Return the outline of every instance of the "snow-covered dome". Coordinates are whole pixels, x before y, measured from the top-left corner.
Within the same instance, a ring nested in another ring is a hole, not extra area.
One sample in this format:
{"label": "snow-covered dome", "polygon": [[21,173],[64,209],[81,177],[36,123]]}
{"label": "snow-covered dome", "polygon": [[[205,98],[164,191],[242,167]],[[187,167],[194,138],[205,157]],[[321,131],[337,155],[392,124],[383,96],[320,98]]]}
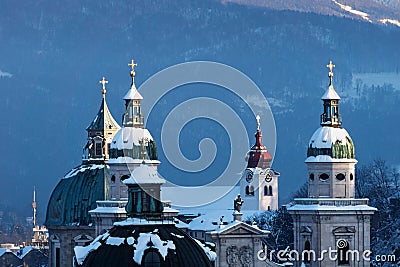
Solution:
{"label": "snow-covered dome", "polygon": [[324,126],[322,126],[315,131],[310,140],[307,153],[307,157],[328,156],[335,159],[355,159],[355,151],[353,142],[350,136],[347,131],[343,128]]}
{"label": "snow-covered dome", "polygon": [[129,157],[135,159],[142,159],[142,143],[144,140],[144,145],[146,152],[145,158],[152,160],[157,160],[157,150],[156,145],[153,138],[150,133],[147,129],[132,127],[122,127],[116,134],[111,143],[110,150],[110,158]]}

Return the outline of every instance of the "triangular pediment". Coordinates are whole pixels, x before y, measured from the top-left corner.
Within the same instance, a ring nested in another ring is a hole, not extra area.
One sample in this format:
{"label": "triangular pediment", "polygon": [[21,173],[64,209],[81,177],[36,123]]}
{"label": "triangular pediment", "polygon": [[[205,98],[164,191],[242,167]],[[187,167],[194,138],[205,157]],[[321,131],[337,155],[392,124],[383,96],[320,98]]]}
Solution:
{"label": "triangular pediment", "polygon": [[254,234],[259,235],[264,235],[268,233],[267,231],[264,231],[260,229],[249,225],[243,222],[235,222],[231,225],[227,225],[226,228],[220,229],[218,231],[219,234],[226,235],[250,235]]}
{"label": "triangular pediment", "polygon": [[355,233],[356,232],[355,227],[345,226],[341,226],[336,228],[332,231],[334,234],[351,233]]}

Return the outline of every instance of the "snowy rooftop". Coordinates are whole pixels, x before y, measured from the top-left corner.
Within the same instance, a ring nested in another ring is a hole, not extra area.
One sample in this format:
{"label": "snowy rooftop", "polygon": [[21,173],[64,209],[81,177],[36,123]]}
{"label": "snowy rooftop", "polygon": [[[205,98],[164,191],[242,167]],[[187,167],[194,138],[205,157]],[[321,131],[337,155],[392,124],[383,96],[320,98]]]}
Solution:
{"label": "snowy rooftop", "polygon": [[[194,210],[192,211],[186,210],[179,213],[182,214],[201,214],[200,216],[193,219],[189,224],[189,230],[206,231],[213,231],[220,228],[228,225],[233,222],[233,210],[205,210],[199,211]],[[266,211],[250,210],[242,210],[243,218],[244,219],[252,217],[260,213]],[[222,219],[222,225],[221,222],[221,217]]]}
{"label": "snowy rooftop", "polygon": [[331,85],[330,85],[326,92],[324,94],[321,98],[323,100],[339,100],[341,99],[339,95],[336,92],[333,86]]}
{"label": "snowy rooftop", "polygon": [[130,157],[119,157],[117,158],[110,158],[107,163],[110,164],[139,164],[143,163],[144,160],[145,164],[158,164],[161,162],[157,160],[152,160],[144,159],[146,160],[140,159],[134,159]]}
{"label": "snowy rooftop", "polygon": [[340,158],[341,159],[333,158],[328,155],[320,155],[316,156],[312,156],[308,157],[305,161],[306,163],[310,163],[329,162],[334,162],[351,163],[357,163],[358,161],[354,159]]}
{"label": "snowy rooftop", "polygon": [[149,166],[145,164],[141,164],[140,166],[134,169],[130,177],[122,182],[125,184],[164,184],[165,180],[159,177],[157,171],[154,167]]}
{"label": "snowy rooftop", "polygon": [[323,126],[317,129],[312,136],[308,145],[314,148],[331,148],[333,144],[337,142],[338,141],[342,143],[342,144],[346,144],[348,138],[351,142],[351,138],[347,131],[343,128],[339,128]]}
{"label": "snowy rooftop", "polygon": [[372,212],[377,210],[377,209],[368,205],[368,199],[341,198],[340,199],[336,198],[324,198],[298,198],[294,200],[294,204],[286,209],[290,211],[300,211],[298,210],[307,211],[364,211],[368,211]]}
{"label": "snowy rooftop", "polygon": [[130,89],[126,94],[123,99],[126,100],[142,100],[143,98],[136,88],[135,84],[133,83]]}
{"label": "snowy rooftop", "polygon": [[116,149],[120,150],[127,149],[132,149],[135,144],[135,146],[139,146],[141,145],[141,141],[143,138],[148,140],[149,141],[153,141],[153,138],[150,133],[147,129],[131,127],[124,127],[118,131],[113,140],[111,144],[111,149]]}

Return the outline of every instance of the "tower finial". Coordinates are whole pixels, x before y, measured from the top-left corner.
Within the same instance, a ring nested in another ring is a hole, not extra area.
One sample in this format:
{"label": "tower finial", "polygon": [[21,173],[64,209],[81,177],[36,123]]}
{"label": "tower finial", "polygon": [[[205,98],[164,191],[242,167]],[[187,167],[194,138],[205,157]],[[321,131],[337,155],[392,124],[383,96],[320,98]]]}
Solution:
{"label": "tower finial", "polygon": [[130,63],[127,65],[131,67],[131,72],[130,74],[132,78],[132,86],[134,83],[134,78],[136,74],[135,72],[135,68],[137,65],[138,64],[134,62],[134,59],[132,59]]}
{"label": "tower finial", "polygon": [[258,115],[256,116],[257,124],[257,130],[260,130],[260,116]]}
{"label": "tower finial", "polygon": [[33,212],[33,226],[35,229],[36,225],[36,210],[37,206],[36,201],[36,192],[35,187],[34,185],[33,192],[33,200],[32,204]]}
{"label": "tower finial", "polygon": [[327,66],[326,64],[327,69],[328,67],[330,71],[328,75],[330,79],[330,84],[328,85],[332,85],[333,75],[333,68],[335,68],[335,66],[332,62],[332,60],[330,60],[330,62]]}
{"label": "tower finial", "polygon": [[100,84],[102,84],[102,93],[103,97],[105,97],[106,91],[105,85],[108,84],[108,81],[104,79],[106,78],[103,76],[102,80],[99,81]]}

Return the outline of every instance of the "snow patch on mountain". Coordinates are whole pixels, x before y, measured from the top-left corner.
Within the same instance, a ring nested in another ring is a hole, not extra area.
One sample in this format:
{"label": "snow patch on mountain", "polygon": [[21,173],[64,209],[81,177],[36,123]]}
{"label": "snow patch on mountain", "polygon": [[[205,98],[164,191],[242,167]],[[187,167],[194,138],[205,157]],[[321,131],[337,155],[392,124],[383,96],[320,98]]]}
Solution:
{"label": "snow patch on mountain", "polygon": [[400,21],[394,19],[390,19],[386,18],[384,19],[380,19],[379,21],[384,24],[387,25],[388,23],[391,24],[395,25],[399,27],[400,27]]}
{"label": "snow patch on mountain", "polygon": [[2,77],[7,78],[11,78],[13,75],[12,74],[8,72],[3,72],[1,69],[0,72],[0,78],[4,78]]}
{"label": "snow patch on mountain", "polygon": [[361,17],[366,20],[370,22],[372,22],[369,17],[369,14],[358,10],[353,9],[351,6],[345,5],[338,2],[336,0],[332,0],[332,2],[333,2],[339,6],[342,9],[350,13]]}

